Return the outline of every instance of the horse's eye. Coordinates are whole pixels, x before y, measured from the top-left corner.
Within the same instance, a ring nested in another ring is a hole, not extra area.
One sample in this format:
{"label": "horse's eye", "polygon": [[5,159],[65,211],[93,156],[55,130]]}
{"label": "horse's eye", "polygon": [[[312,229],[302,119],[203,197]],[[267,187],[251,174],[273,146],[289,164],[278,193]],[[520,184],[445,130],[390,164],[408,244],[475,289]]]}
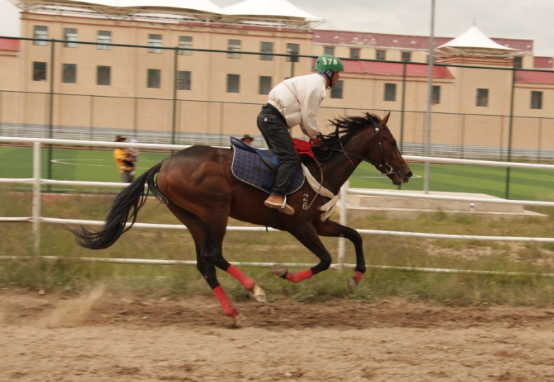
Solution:
{"label": "horse's eye", "polygon": [[393,147],[396,147],[397,143],[396,145],[396,141],[391,141],[390,145]]}

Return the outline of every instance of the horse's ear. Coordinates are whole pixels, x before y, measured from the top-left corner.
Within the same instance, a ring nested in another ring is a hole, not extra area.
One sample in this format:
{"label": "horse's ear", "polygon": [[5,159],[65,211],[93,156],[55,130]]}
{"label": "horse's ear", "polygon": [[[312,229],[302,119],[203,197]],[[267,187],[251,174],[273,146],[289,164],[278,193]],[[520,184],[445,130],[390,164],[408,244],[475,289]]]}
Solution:
{"label": "horse's ear", "polygon": [[390,112],[388,112],[388,114],[380,121],[378,125],[379,127],[386,126],[387,123],[390,115]]}

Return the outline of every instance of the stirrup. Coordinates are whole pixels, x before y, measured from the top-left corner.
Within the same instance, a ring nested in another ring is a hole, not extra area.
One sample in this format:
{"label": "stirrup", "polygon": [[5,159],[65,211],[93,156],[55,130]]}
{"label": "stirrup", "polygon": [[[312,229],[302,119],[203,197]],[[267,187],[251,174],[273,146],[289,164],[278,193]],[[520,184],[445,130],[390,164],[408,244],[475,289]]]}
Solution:
{"label": "stirrup", "polygon": [[282,205],[270,202],[266,200],[264,201],[264,205],[267,207],[280,210],[279,211],[279,212],[283,212],[288,215],[292,215],[295,213],[294,208],[289,205],[286,203],[287,199],[286,194],[284,197],[284,202]]}

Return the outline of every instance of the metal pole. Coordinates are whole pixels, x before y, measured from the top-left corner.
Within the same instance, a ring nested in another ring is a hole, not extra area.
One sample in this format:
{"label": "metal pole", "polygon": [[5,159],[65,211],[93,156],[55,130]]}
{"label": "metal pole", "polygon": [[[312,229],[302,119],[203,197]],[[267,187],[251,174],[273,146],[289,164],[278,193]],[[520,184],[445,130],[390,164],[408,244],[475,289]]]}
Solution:
{"label": "metal pole", "polygon": [[174,55],[174,74],[173,72],[174,79],[173,100],[173,104],[172,127],[172,138],[171,140],[172,144],[175,144],[176,126],[176,122],[177,100],[178,78],[178,50],[179,49],[175,48]]}
{"label": "metal pole", "polygon": [[[510,105],[509,126],[508,149],[507,158],[507,162],[511,162],[512,141],[513,135],[513,115],[514,107],[515,83],[516,71],[514,66],[512,72],[512,84]],[[510,184],[511,168],[507,166],[506,181],[506,186],[505,199],[509,199],[510,188]]]}
{"label": "metal pole", "polygon": [[540,163],[541,161],[541,153],[542,129],[542,118],[539,118],[538,140],[537,163]]}
{"label": "metal pole", "polygon": [[[53,111],[54,99],[54,82],[55,48],[55,44],[54,39],[51,39],[51,43],[50,78],[50,85],[49,120],[49,131],[48,138],[53,139],[53,117],[54,109]],[[52,145],[49,145],[48,148],[47,173],[47,178],[52,180],[52,155],[53,157],[52,149]],[[52,191],[50,185],[48,187],[48,192]]]}
{"label": "metal pole", "polygon": [[94,96],[90,96],[90,123],[89,134],[89,138],[92,142],[93,138],[93,134],[94,116]]}
{"label": "metal pole", "polygon": [[[340,190],[340,196],[339,200],[340,206],[340,216],[339,221],[341,225],[346,226],[347,222],[347,209],[346,207],[347,191],[349,187],[349,181],[347,180]],[[339,237],[338,246],[338,269],[341,271],[344,265],[345,251],[345,237]]]}
{"label": "metal pole", "polygon": [[401,154],[403,152],[404,132],[405,110],[406,83],[407,64],[405,61],[403,64],[402,86],[402,96],[401,115],[400,136],[400,150]]}
{"label": "metal pole", "polygon": [[[404,131],[405,111],[405,107],[406,85],[406,81],[407,63],[405,62],[403,63],[402,86],[402,91],[401,110],[401,114],[400,137],[400,152],[403,153]],[[399,190],[403,187],[399,184],[398,188]]]}
{"label": "metal pole", "polygon": [[[426,156],[430,156],[430,141],[431,119],[432,94],[433,80],[434,52],[434,24],[435,4],[435,0],[431,0],[431,28],[429,44],[428,87],[427,117],[426,136]],[[425,162],[424,183],[424,189],[425,193],[429,193],[429,179],[430,175],[429,162]]]}
{"label": "metal pole", "polygon": [[33,176],[34,180],[33,185],[32,217],[32,222],[34,238],[34,254],[38,256],[39,255],[40,235],[39,229],[40,219],[41,188],[41,146],[40,142],[33,142]]}

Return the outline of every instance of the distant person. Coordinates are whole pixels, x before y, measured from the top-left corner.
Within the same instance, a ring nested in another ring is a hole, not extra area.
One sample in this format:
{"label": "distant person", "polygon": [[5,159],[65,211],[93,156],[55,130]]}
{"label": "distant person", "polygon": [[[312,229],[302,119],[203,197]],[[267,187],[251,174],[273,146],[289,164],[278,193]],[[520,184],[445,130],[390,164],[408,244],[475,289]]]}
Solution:
{"label": "distant person", "polygon": [[253,142],[254,138],[247,134],[245,134],[241,139],[241,141],[249,145]]}
{"label": "distant person", "polygon": [[[121,147],[119,147],[114,150],[114,156],[120,175],[121,181],[124,183],[132,183],[134,179],[134,163],[130,157],[128,152],[129,151]],[[115,142],[125,142],[126,138],[117,134]]]}
{"label": "distant person", "polygon": [[[132,147],[127,150],[128,157],[129,159],[133,164],[133,169],[131,173],[131,174],[134,178],[135,175],[136,169],[136,163],[138,159],[139,152],[139,148]],[[135,139],[131,139],[129,143],[137,143],[139,142]]]}

